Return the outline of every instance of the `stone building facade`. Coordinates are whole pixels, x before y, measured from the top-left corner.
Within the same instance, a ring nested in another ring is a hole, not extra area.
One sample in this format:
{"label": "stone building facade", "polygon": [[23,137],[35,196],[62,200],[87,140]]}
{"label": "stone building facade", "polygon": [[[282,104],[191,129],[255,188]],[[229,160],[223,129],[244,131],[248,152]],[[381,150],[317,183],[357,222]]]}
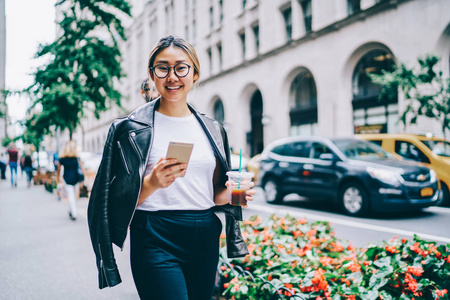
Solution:
{"label": "stone building facade", "polygon": [[[6,23],[5,4],[5,0],[0,0],[0,91],[5,89],[6,60]],[[0,141],[7,136],[7,125],[8,121],[7,116],[3,115],[2,117],[0,113]],[[6,104],[4,96],[0,92],[0,111],[7,114]]]}
{"label": "stone building facade", "polygon": [[350,136],[357,132],[372,130],[383,132],[440,132],[440,125],[426,119],[419,119],[418,124],[404,128],[398,121],[404,102],[400,99],[381,101],[377,100],[380,89],[371,83],[367,74],[391,68],[394,63],[414,64],[418,57],[434,54],[442,58],[439,65],[445,76],[449,76],[450,44],[450,1],[446,0],[214,0],[167,0],[132,1],[134,17],[128,27],[128,40],[122,46],[126,79],[120,84],[125,98],[123,111],[113,109],[102,115],[101,120],[89,119],[83,123],[84,148],[88,151],[101,152],[109,124],[115,119],[145,102],[140,95],[140,83],[146,78],[147,58],[153,46],[160,37],[171,33],[186,38],[196,48],[201,64],[201,76],[198,86],[189,94],[188,101],[201,111],[223,123],[227,128],[232,148],[242,148],[249,156],[258,153],[270,142],[291,135]]}

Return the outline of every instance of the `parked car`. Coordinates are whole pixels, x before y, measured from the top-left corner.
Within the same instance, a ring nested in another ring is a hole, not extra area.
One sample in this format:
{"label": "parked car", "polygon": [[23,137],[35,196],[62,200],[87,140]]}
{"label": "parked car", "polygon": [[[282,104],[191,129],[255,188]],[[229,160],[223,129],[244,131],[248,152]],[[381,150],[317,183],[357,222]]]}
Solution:
{"label": "parked car", "polygon": [[450,205],[450,194],[449,190],[450,184],[450,142],[445,139],[431,136],[410,134],[361,134],[354,136],[366,140],[374,142],[379,145],[385,150],[400,156],[408,160],[412,160],[420,162],[433,169],[436,173],[440,181],[441,187],[443,193],[442,204],[448,206]]}
{"label": "parked car", "polygon": [[340,204],[347,214],[357,216],[373,211],[386,211],[420,209],[434,205],[440,200],[440,189],[436,174],[433,170],[414,162],[398,160],[380,147],[373,143],[354,138],[292,137],[277,141],[271,144],[263,151],[260,164],[259,177],[259,182],[266,194],[266,201],[273,204],[282,203],[284,196],[291,193],[295,193],[307,197],[330,199]]}

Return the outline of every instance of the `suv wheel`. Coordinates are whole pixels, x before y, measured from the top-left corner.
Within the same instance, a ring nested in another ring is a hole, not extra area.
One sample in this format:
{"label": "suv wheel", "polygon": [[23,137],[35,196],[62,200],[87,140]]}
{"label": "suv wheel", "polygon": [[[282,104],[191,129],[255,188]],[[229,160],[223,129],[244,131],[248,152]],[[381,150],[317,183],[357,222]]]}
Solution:
{"label": "suv wheel", "polygon": [[282,203],[283,199],[283,195],[280,193],[279,188],[277,182],[272,178],[270,178],[265,181],[263,188],[265,192],[265,197],[267,202],[271,204],[278,204]]}
{"label": "suv wheel", "polygon": [[361,184],[354,182],[347,182],[341,189],[340,195],[339,199],[346,214],[354,216],[359,216],[363,215],[367,212],[368,204],[368,198],[367,194]]}

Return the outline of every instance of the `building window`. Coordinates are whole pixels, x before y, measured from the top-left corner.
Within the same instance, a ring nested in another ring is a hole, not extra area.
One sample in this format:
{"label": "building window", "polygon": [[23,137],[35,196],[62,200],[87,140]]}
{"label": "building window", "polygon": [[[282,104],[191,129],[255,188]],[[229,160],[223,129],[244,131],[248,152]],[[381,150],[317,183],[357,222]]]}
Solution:
{"label": "building window", "polygon": [[372,82],[369,76],[370,73],[381,74],[382,70],[391,71],[393,70],[394,62],[392,55],[384,50],[372,50],[363,56],[358,63],[355,68],[352,81],[353,99],[357,101],[372,99],[376,99],[380,93],[381,90],[380,86]]}
{"label": "building window", "polygon": [[210,28],[211,30],[214,26],[214,15],[213,6],[211,6],[209,11],[210,23]]}
{"label": "building window", "polygon": [[348,15],[351,15],[361,10],[361,5],[360,7],[361,1],[362,0],[347,0],[347,7]]}
{"label": "building window", "polygon": [[224,111],[224,107],[222,102],[219,98],[214,104],[213,111],[214,115],[214,119],[218,121],[219,123],[223,125],[224,123],[225,118]]}
{"label": "building window", "polygon": [[260,40],[259,37],[259,25],[254,25],[252,29],[253,31],[255,42],[255,48],[257,53],[259,53]]}
{"label": "building window", "polygon": [[301,2],[301,3],[304,19],[305,32],[308,33],[312,31],[312,7],[311,0],[305,0]]}
{"label": "building window", "polygon": [[212,54],[211,48],[208,48],[207,51],[208,58],[209,64],[209,71],[211,75],[213,70]]}
{"label": "building window", "polygon": [[222,45],[223,44],[219,43],[217,45],[217,50],[219,58],[219,71],[222,71],[223,65],[223,58],[222,49]]}
{"label": "building window", "polygon": [[189,40],[189,28],[187,24],[185,27],[185,36],[186,40]]}
{"label": "building window", "polygon": [[307,135],[314,134],[317,129],[317,122],[318,118],[317,109],[317,92],[314,78],[309,71],[304,71],[295,77],[290,88],[290,112],[291,134],[294,135],[303,134]]}
{"label": "building window", "polygon": [[286,38],[287,42],[290,42],[292,39],[292,11],[291,7],[289,7],[282,12],[283,14],[285,24],[285,28]]}
{"label": "building window", "polygon": [[223,0],[219,0],[219,11],[220,16],[219,18],[221,24],[223,20]]}
{"label": "building window", "polygon": [[187,12],[189,9],[189,0],[185,0],[185,11]]}
{"label": "building window", "polygon": [[393,56],[385,50],[372,50],[364,55],[357,64],[354,71],[352,80],[353,108],[354,133],[372,133],[376,132],[381,133],[392,133],[398,131],[398,106],[397,91],[387,93],[387,95],[396,95],[393,97],[387,97],[379,98],[381,87],[371,81],[369,74],[372,73],[377,74],[381,74],[383,70],[389,71],[393,71],[394,61]]}
{"label": "building window", "polygon": [[245,61],[246,52],[246,48],[245,44],[246,40],[245,36],[245,32],[241,32],[239,35],[241,43],[242,55],[242,56]]}
{"label": "building window", "polygon": [[246,2],[248,2],[246,0],[242,0],[242,9],[244,10],[246,6]]}

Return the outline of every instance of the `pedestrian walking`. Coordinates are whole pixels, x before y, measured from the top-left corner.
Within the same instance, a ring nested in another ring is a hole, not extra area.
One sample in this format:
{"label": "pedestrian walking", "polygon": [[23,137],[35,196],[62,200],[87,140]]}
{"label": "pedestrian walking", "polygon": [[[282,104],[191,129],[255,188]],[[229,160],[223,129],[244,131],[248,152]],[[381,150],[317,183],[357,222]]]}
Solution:
{"label": "pedestrian walking", "polygon": [[75,221],[77,217],[76,197],[76,189],[78,189],[78,184],[80,180],[78,172],[79,168],[81,168],[84,174],[84,169],[82,164],[77,154],[76,144],[74,140],[69,140],[65,145],[60,157],[57,171],[56,176],[56,183],[59,183],[61,169],[63,166],[63,171],[64,189],[66,192],[69,204],[69,216],[71,220]]}
{"label": "pedestrian walking", "polygon": [[17,187],[17,171],[19,159],[19,153],[14,143],[12,143],[8,149],[7,151],[9,159],[9,160],[8,164],[10,169],[11,175],[11,183],[12,187]]}
{"label": "pedestrian walking", "polygon": [[8,159],[7,161],[6,153],[3,150],[1,154],[0,152],[0,176],[1,180],[6,180],[6,171]]}
{"label": "pedestrian walking", "polygon": [[151,85],[148,80],[149,79],[145,79],[141,84],[141,95],[143,99],[147,102],[149,102],[156,99],[160,96],[154,85]]}
{"label": "pedestrian walking", "polygon": [[33,173],[32,159],[31,155],[29,151],[27,151],[22,159],[23,159],[23,168],[26,174],[27,178],[27,187],[30,187],[33,175],[32,173]]}
{"label": "pedestrian walking", "polygon": [[[111,125],[105,146],[101,163],[92,190],[88,208],[88,220],[92,243],[96,255],[100,288],[117,285],[121,280],[115,260],[112,243],[123,249],[129,224],[130,228],[130,258],[133,277],[140,298],[148,300],[211,300],[219,257],[219,238],[223,225],[214,212],[221,211],[226,212],[227,252],[229,257],[244,256],[249,253],[241,234],[238,221],[243,220],[241,207],[228,205],[229,199],[226,189],[226,173],[230,168],[230,152],[226,132],[220,124],[200,113],[187,103],[187,95],[200,76],[199,61],[193,46],[180,37],[168,36],[160,40],[150,54],[148,65],[148,73],[160,94],[159,98],[139,107],[127,117],[118,119]],[[170,141],[184,141],[195,144],[188,164],[177,164],[176,160],[165,157]],[[253,200],[254,190],[250,189],[246,196],[247,200]]]}

